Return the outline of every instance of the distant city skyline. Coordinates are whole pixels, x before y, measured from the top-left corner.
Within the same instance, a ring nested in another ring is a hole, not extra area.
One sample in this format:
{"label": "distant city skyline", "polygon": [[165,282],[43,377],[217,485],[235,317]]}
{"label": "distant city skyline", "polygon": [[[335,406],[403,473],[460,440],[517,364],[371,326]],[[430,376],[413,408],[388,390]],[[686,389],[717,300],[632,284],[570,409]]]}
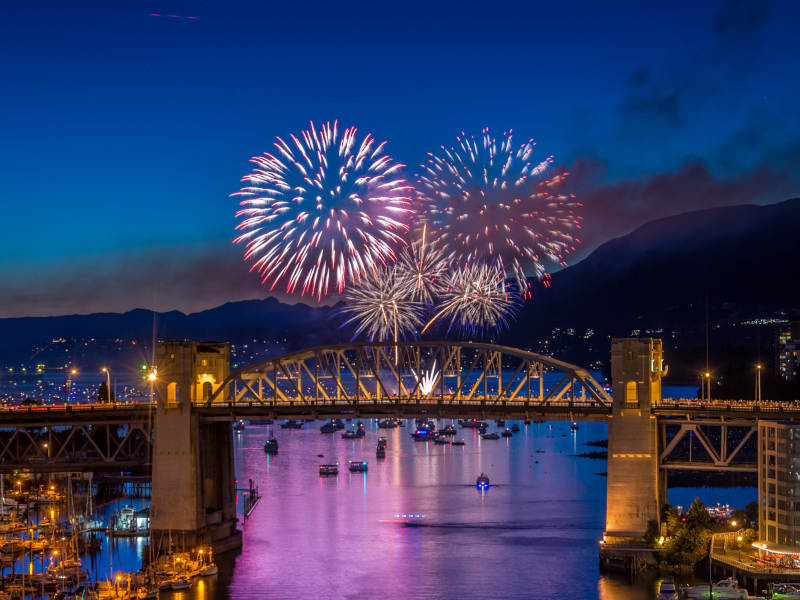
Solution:
{"label": "distant city skyline", "polygon": [[229,301],[270,295],[241,260],[241,248],[232,245],[236,191],[251,156],[271,149],[273,139],[334,118],[388,141],[388,154],[407,165],[409,179],[429,151],[453,144],[460,131],[476,135],[483,126],[537,140],[542,159],[550,154],[571,173],[567,188],[585,204],[584,244],[570,265],[604,241],[626,233],[648,220],[696,209],[744,203],[775,203],[800,194],[800,85],[797,81],[800,8],[791,2],[676,3],[644,9],[634,4],[576,5],[568,12],[550,5],[473,10],[466,6],[418,5],[277,6],[174,3],[168,5],[32,2],[8,8],[0,25],[5,54],[0,73],[10,86],[0,99],[4,176],[0,184],[5,219],[0,266],[0,317],[122,311],[137,307],[193,312]]}

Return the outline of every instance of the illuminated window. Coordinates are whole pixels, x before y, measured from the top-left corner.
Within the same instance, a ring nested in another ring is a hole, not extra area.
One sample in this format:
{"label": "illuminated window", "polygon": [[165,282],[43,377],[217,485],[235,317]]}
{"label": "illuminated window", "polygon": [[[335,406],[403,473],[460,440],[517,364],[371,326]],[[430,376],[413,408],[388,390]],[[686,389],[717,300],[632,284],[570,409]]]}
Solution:
{"label": "illuminated window", "polygon": [[177,404],[177,382],[172,382],[167,385],[167,404]]}
{"label": "illuminated window", "polygon": [[639,407],[637,382],[633,381],[626,382],[625,393],[625,407],[635,408]]}

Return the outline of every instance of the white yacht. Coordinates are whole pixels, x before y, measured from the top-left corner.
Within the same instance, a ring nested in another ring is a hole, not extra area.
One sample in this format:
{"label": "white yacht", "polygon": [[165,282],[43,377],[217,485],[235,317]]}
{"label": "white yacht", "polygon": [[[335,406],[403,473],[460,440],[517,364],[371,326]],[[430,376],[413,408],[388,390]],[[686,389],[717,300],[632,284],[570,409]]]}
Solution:
{"label": "white yacht", "polygon": [[[748,592],[738,586],[737,580],[733,578],[729,578],[713,584],[712,591],[713,600],[748,600]],[[709,584],[701,584],[703,585],[689,586],[681,588],[685,598],[696,600],[709,600]]]}

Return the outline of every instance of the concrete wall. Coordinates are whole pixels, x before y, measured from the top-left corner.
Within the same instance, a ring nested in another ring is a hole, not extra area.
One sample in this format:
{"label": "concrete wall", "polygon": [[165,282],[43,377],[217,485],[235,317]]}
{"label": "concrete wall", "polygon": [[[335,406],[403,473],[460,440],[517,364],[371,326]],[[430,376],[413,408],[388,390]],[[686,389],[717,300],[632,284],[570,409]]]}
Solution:
{"label": "concrete wall", "polygon": [[178,546],[191,547],[201,543],[211,543],[219,550],[240,544],[241,538],[236,528],[232,426],[230,420],[204,423],[192,409],[192,403],[206,400],[209,396],[209,382],[213,393],[228,374],[228,344],[181,342],[160,342],[157,349],[158,378],[155,385],[157,405],[154,417],[154,439],[151,514],[152,541],[158,548],[167,536]]}
{"label": "concrete wall", "polygon": [[611,357],[614,404],[609,426],[606,541],[612,543],[643,538],[649,520],[659,521],[661,508],[666,492],[665,478],[658,470],[658,430],[655,415],[651,414],[652,403],[661,398],[661,377],[663,373],[661,340],[648,338],[613,339]]}

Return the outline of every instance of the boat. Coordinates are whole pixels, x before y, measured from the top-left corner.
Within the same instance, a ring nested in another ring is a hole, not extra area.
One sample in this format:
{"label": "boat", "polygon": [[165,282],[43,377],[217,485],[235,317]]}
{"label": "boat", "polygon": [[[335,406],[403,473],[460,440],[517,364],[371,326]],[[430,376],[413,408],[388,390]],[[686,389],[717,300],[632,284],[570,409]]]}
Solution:
{"label": "boat", "polygon": [[516,424],[512,424],[511,429],[511,431],[515,433],[520,432],[520,428],[518,424],[514,423]]}
{"label": "boat", "polygon": [[678,600],[678,596],[676,587],[674,582],[671,577],[667,577],[660,584],[658,594],[655,600]]}
{"label": "boat", "polygon": [[416,441],[427,441],[433,438],[429,430],[423,428],[419,428],[415,432],[411,434],[412,438]]}
{"label": "boat", "polygon": [[484,434],[487,432],[488,426],[484,423],[479,427],[477,429],[480,434]]}
{"label": "boat", "polygon": [[183,590],[188,589],[192,586],[190,581],[187,577],[179,576],[171,581],[170,590]]}
{"label": "boat", "polygon": [[458,439],[451,441],[451,445],[458,446],[464,446],[465,444],[466,443],[462,440]]}
{"label": "boat", "polygon": [[486,425],[484,421],[479,421],[474,418],[472,419],[461,419],[459,422],[460,426],[464,428],[474,428],[476,429]]}
{"label": "boat", "polygon": [[150,522],[149,513],[149,509],[138,510],[129,505],[125,505],[119,511],[115,511],[111,518],[108,530],[109,535],[119,537],[137,537],[149,535]]}
{"label": "boat", "polygon": [[511,437],[513,436],[513,432],[508,428],[506,428],[501,432],[502,437],[507,437],[505,438]]}
{"label": "boat", "polygon": [[505,424],[505,420],[501,419],[497,419],[496,422],[497,427],[505,427],[506,423]]}
{"label": "boat", "polygon": [[440,435],[456,435],[457,433],[457,429],[451,424],[438,431],[439,436]]}
{"label": "boat", "polygon": [[367,472],[368,468],[368,463],[365,461],[349,461],[349,470],[352,472]]}
{"label": "boat", "polygon": [[212,563],[201,568],[199,572],[198,571],[198,576],[204,577],[209,576],[218,575],[218,568],[216,564]]}
{"label": "boat", "polygon": [[483,433],[481,437],[485,440],[496,440],[500,439],[500,435],[495,432],[490,432],[492,433]]}
{"label": "boat", "polygon": [[377,443],[377,448],[379,448],[386,449],[387,445],[387,439],[383,437],[379,437]]}
{"label": "boat", "polygon": [[571,430],[573,431],[577,431],[579,428],[578,424],[575,422],[573,422],[570,427]]}
{"label": "boat", "polygon": [[251,425],[271,425],[275,422],[274,421],[273,419],[249,419],[248,422]]}
{"label": "boat", "polygon": [[346,427],[345,426],[344,422],[340,419],[336,418],[337,419],[331,419],[331,423],[335,426],[337,430],[343,429]]}
{"label": "boat", "polygon": [[399,424],[396,419],[390,418],[388,419],[382,419],[378,421],[378,428],[391,429],[396,428]]}
{"label": "boat", "polygon": [[150,586],[139,586],[135,592],[135,597],[139,600],[152,600],[158,598],[158,588]]}
{"label": "boat", "polygon": [[347,431],[340,436],[344,439],[354,439],[363,438],[365,435],[365,429],[363,423],[359,423],[356,430],[351,430]]}
{"label": "boat", "polygon": [[800,600],[800,584],[796,583],[769,583],[769,589],[763,591],[765,596],[771,600]]}
{"label": "boat", "polygon": [[334,475],[338,475],[338,463],[334,464],[323,464],[319,465],[319,474],[322,476]]}
{"label": "boat", "polygon": [[[748,600],[748,592],[738,586],[736,579],[732,578],[728,578],[713,584],[711,594],[715,600],[723,598],[727,600]],[[709,596],[709,584],[682,587],[681,591],[684,597],[693,600],[708,600]]]}
{"label": "boat", "polygon": [[265,453],[270,454],[276,454],[278,451],[278,441],[274,438],[270,438],[265,442],[264,449]]}
{"label": "boat", "polygon": [[299,429],[303,428],[305,424],[303,420],[285,420],[280,426],[285,429]]}
{"label": "boat", "polygon": [[478,477],[476,481],[476,487],[481,490],[489,489],[490,485],[490,481],[489,478],[485,473],[481,473]]}
{"label": "boat", "polygon": [[239,432],[244,431],[245,427],[244,421],[242,420],[237,420],[233,425],[233,430],[237,432]]}
{"label": "boat", "polygon": [[327,422],[321,426],[320,431],[323,434],[327,434],[336,432],[339,429],[336,425],[331,422]]}

